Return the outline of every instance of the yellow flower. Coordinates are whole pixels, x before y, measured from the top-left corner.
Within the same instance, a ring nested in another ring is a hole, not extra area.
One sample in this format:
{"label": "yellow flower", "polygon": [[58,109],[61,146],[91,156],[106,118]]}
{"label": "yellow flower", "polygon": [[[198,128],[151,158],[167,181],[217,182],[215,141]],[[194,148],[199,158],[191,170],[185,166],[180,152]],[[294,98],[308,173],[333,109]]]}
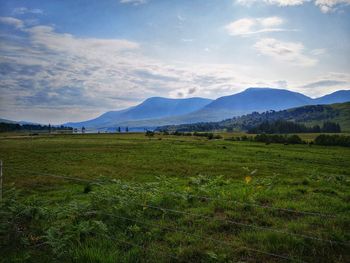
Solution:
{"label": "yellow flower", "polygon": [[251,176],[246,176],[245,179],[246,184],[249,184],[251,182],[252,178]]}

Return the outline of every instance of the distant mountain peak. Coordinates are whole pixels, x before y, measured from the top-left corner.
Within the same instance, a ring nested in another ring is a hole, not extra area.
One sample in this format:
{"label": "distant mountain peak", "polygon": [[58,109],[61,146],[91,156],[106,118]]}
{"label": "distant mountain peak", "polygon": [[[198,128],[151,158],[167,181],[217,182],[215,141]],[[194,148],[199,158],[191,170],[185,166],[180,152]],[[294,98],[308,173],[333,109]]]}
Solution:
{"label": "distant mountain peak", "polygon": [[247,88],[245,91],[244,89],[244,93],[246,90],[246,92],[253,91],[261,91],[276,90],[283,90],[281,89],[272,88],[268,87],[251,87]]}
{"label": "distant mountain peak", "polygon": [[300,94],[304,96],[306,96],[302,94],[297,92],[296,92],[285,89],[278,88],[262,87],[250,87],[246,89],[242,92],[276,92],[289,93]]}

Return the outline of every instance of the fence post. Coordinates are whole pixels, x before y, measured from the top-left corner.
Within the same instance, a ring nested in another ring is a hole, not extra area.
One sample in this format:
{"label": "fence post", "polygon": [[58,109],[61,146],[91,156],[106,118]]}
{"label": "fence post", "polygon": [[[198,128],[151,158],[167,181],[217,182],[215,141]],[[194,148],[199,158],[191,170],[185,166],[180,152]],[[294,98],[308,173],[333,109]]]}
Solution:
{"label": "fence post", "polygon": [[3,163],[1,159],[0,161],[0,201],[2,201],[3,184],[3,175],[2,171]]}

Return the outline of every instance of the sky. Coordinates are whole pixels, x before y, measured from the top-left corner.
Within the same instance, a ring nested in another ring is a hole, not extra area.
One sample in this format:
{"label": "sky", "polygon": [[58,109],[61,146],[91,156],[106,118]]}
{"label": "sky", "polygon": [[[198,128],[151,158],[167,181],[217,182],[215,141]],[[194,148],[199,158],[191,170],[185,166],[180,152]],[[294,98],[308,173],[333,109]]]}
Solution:
{"label": "sky", "polygon": [[286,89],[302,93],[311,97],[318,97],[339,90],[350,90],[350,0],[108,0],[1,0],[0,5],[0,118],[57,124],[94,118],[107,111],[123,109],[137,104],[149,97],[159,96],[174,98],[203,97],[213,99],[242,91],[250,87],[266,87]]}

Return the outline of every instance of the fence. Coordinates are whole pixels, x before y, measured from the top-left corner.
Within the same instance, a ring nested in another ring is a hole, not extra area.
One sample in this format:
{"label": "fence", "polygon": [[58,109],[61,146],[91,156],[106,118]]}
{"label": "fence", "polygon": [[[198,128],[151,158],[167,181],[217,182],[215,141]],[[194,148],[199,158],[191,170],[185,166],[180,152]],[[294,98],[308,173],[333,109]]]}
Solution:
{"label": "fence", "polygon": [[[182,211],[175,209],[144,203],[133,203],[129,200],[130,204],[136,205],[141,208],[147,207],[147,208],[176,214],[187,215],[192,217],[201,218],[206,220],[219,221],[238,226],[257,230],[268,231],[283,235],[310,240],[327,244],[331,246],[337,245],[350,247],[350,242],[345,242],[329,239],[324,239],[320,237],[291,232],[283,229],[279,229],[231,220],[220,218],[214,218],[204,214]],[[220,201],[254,207],[261,209],[276,211],[282,211],[286,213],[299,214],[307,216],[335,219],[339,216],[335,214],[326,214],[320,211],[304,211],[258,204],[239,201],[225,198],[205,196],[191,194],[180,192],[166,192],[175,197],[181,197],[185,194],[193,198],[210,201]],[[148,226],[157,227],[169,231],[175,232],[213,242],[219,245],[232,246],[236,246],[229,242],[211,237],[188,232],[181,229],[142,221],[136,219],[108,213],[102,213],[99,211],[90,211],[90,215],[101,215],[108,216]],[[65,180],[80,183],[91,184],[99,186],[102,186],[110,184],[115,184],[116,182],[112,180],[91,180],[63,175],[30,172],[28,173],[34,176],[41,176]],[[251,252],[258,253],[277,258],[292,261],[301,261],[299,259],[284,255],[272,253],[249,247],[241,246],[236,248],[244,249]],[[126,244],[144,249],[144,247],[129,241],[123,240],[114,237],[106,236],[104,237]],[[136,190],[145,185],[137,183],[132,184],[123,182],[119,182],[124,187]],[[3,188],[2,183],[2,162],[0,161],[0,192],[2,197]],[[163,253],[167,256],[174,259],[178,259],[175,255],[167,253]]]}

